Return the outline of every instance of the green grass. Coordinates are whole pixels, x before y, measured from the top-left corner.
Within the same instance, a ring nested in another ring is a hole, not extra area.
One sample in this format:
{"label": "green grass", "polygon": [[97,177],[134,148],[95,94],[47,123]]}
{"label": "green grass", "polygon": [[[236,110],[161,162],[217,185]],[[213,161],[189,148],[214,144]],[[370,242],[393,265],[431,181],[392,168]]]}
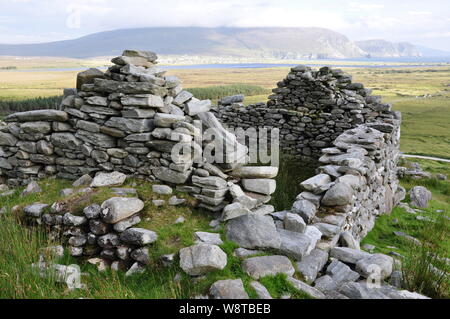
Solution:
{"label": "green grass", "polygon": [[[142,222],[135,226],[150,229],[158,233],[158,241],[149,247],[151,261],[144,273],[125,278],[124,272],[98,272],[96,267],[86,262],[86,258],[76,259],[67,255],[52,261],[63,265],[79,264],[83,273],[82,282],[87,285],[87,289],[70,291],[62,284],[57,282],[52,278],[41,278],[37,272],[31,268],[31,264],[37,262],[44,247],[60,244],[49,240],[43,227],[31,226],[21,212],[24,206],[37,202],[51,204],[57,201],[65,201],[70,212],[79,215],[84,207],[92,203],[100,203],[113,196],[109,188],[101,188],[89,195],[74,195],[64,198],[59,195],[61,189],[70,187],[71,181],[55,179],[45,179],[38,182],[43,192],[24,196],[20,195],[23,187],[17,189],[15,193],[2,199],[2,207],[7,207],[8,213],[0,216],[0,298],[112,298],[141,298],[160,299],[191,298],[198,295],[206,295],[211,285],[217,280],[242,278],[247,292],[251,298],[257,298],[256,293],[249,285],[253,279],[241,269],[241,259],[234,256],[233,251],[239,246],[227,240],[221,247],[228,255],[227,265],[223,270],[213,271],[198,279],[192,278],[183,272],[177,259],[171,267],[165,267],[158,261],[161,255],[175,253],[180,249],[194,244],[194,231],[212,231],[208,225],[212,218],[207,212],[194,209],[195,200],[182,193],[176,193],[177,197],[188,199],[187,205],[179,207],[166,206],[156,207],[151,204],[152,199],[168,199],[170,195],[164,196],[152,193],[150,183],[141,180],[129,179],[123,187],[134,187],[145,204],[141,214]],[[270,284],[268,289],[272,296],[279,296],[281,291],[291,293],[294,298],[306,298],[304,294],[297,292],[286,282],[285,278],[265,279]],[[173,224],[180,215],[187,220],[182,224]],[[13,212],[11,210],[15,205],[19,205]],[[174,281],[178,273],[180,280]],[[225,239],[223,228],[220,232]]]}
{"label": "green grass", "polygon": [[275,276],[267,276],[259,280],[263,285],[267,288],[271,295],[273,297],[277,299],[284,295],[289,294],[292,299],[314,299],[307,294],[297,290],[292,285],[287,279],[286,274],[279,274]]}
{"label": "green grass", "polygon": [[58,109],[61,102],[62,98],[61,96],[55,96],[51,97],[40,97],[22,100],[16,101],[18,100],[8,100],[0,99],[0,115],[3,114],[3,115],[12,113],[43,109]]}
{"label": "green grass", "polygon": [[406,153],[410,154],[435,156],[445,158],[450,158],[450,131],[449,127],[450,119],[450,95],[443,97],[435,97],[427,99],[404,98],[394,102],[394,109],[402,112],[403,118],[401,137],[401,150]]}
{"label": "green grass", "polygon": [[[401,270],[405,279],[403,288],[421,293],[433,298],[450,298],[450,283],[448,275],[450,271],[450,266],[438,258],[449,258],[450,246],[450,194],[450,182],[432,179],[405,179],[400,182],[408,191],[413,187],[419,185],[427,187],[433,193],[433,198],[430,202],[429,207],[416,214],[410,214],[400,207],[396,207],[391,214],[378,217],[374,228],[362,241],[361,245],[370,244],[376,247],[375,252],[387,254],[395,252],[403,256]],[[394,235],[394,231],[401,231],[420,240],[422,244],[418,246],[403,238]],[[447,273],[446,277],[438,275],[429,270],[429,263]],[[435,222],[416,220],[417,215],[435,220]],[[410,200],[408,195],[406,201]],[[447,164],[447,170],[450,165]]]}

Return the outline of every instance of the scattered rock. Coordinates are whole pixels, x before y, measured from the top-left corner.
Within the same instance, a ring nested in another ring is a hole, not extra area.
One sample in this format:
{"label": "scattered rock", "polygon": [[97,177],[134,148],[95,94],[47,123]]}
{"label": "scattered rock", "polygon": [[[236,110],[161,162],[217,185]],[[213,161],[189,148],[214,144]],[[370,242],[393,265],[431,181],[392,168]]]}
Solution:
{"label": "scattered rock", "polygon": [[311,222],[316,214],[317,210],[316,205],[307,200],[302,199],[295,202],[294,203],[292,209],[292,213],[300,215],[306,223],[311,223]]}
{"label": "scattered rock", "polygon": [[185,218],[181,216],[177,218],[175,222],[175,224],[183,224],[185,222]]}
{"label": "scattered rock", "polygon": [[215,245],[221,245],[224,243],[223,242],[220,237],[220,234],[216,233],[200,232],[196,232],[195,235],[197,238],[197,243],[203,243]]}
{"label": "scattered rock", "polygon": [[331,277],[333,281],[339,284],[346,282],[352,282],[357,280],[360,276],[357,272],[351,270],[351,268],[345,264],[337,260],[334,260],[327,268],[326,273]]}
{"label": "scattered rock", "polygon": [[301,281],[291,277],[286,278],[294,287],[296,289],[307,294],[316,299],[325,299],[325,295],[320,291],[317,289],[312,287]]}
{"label": "scattered rock", "polygon": [[152,191],[157,194],[164,195],[171,195],[173,191],[171,187],[164,185],[152,185]]}
{"label": "scattered rock", "polygon": [[186,201],[186,199],[182,199],[175,197],[177,196],[173,196],[169,199],[168,204],[171,206],[178,206],[184,204]]}
{"label": "scattered rock", "polygon": [[356,263],[356,269],[363,277],[367,278],[372,274],[380,276],[380,280],[384,280],[390,276],[393,270],[394,261],[392,257],[382,254],[375,254],[360,260]]}
{"label": "scattered rock", "polygon": [[137,262],[135,262],[129,269],[126,273],[125,276],[127,277],[132,276],[136,274],[143,273],[145,271],[145,267],[141,265]]}
{"label": "scattered rock", "polygon": [[85,174],[75,181],[72,185],[73,187],[90,186],[93,181],[92,177],[90,175],[86,174]]}
{"label": "scattered rock", "polygon": [[22,193],[21,196],[26,196],[30,194],[37,193],[41,192],[42,190],[38,184],[37,182],[33,181],[31,182],[30,182]]}
{"label": "scattered rock", "polygon": [[211,286],[210,291],[210,295],[215,299],[250,299],[244,288],[243,283],[241,279],[237,279],[235,280],[221,280],[216,282]]}
{"label": "scattered rock", "polygon": [[222,215],[222,220],[225,221],[249,214],[251,211],[246,207],[240,203],[239,202],[235,202],[224,207]]}
{"label": "scattered rock", "polygon": [[345,263],[355,264],[360,260],[364,258],[370,257],[369,253],[358,250],[353,249],[344,247],[335,247],[330,250],[330,256],[335,258]]}
{"label": "scattered rock", "polygon": [[282,273],[292,276],[295,272],[295,270],[291,262],[287,257],[283,256],[262,256],[258,257],[253,257],[243,260],[241,266],[244,271],[254,279],[259,279],[266,276],[279,274]]}
{"label": "scattered rock", "polygon": [[198,244],[193,246],[181,249],[179,253],[180,255],[180,267],[187,273],[192,276],[197,276],[202,275],[211,271],[218,270],[222,270],[227,264],[227,257],[226,253],[222,251],[219,247],[215,245],[205,244]]}
{"label": "scattered rock", "polygon": [[304,257],[301,261],[297,263],[297,267],[298,271],[302,274],[306,281],[306,282],[310,284],[314,282],[320,270],[324,267],[328,260],[328,253],[322,250],[318,249],[314,249],[308,256]]}
{"label": "scattered rock", "polygon": [[424,187],[422,186],[417,186],[413,188],[412,188],[410,192],[410,195],[411,205],[420,208],[426,208],[428,207],[428,203],[431,199],[432,197],[432,193]]}
{"label": "scattered rock", "polygon": [[118,186],[122,185],[125,181],[126,179],[126,175],[122,173],[118,172],[114,172],[110,173],[100,173],[96,175],[92,182],[90,186],[94,188],[103,187]]}
{"label": "scattered rock", "polygon": [[263,299],[261,300],[268,299],[273,299],[270,294],[266,287],[264,286],[260,283],[256,281],[252,281],[250,284],[250,285],[255,291],[258,297],[258,299]]}
{"label": "scattered rock", "polygon": [[251,250],[243,248],[238,248],[234,250],[234,255],[240,258],[245,258],[260,254],[262,253],[262,251],[256,250]]}
{"label": "scattered rock", "polygon": [[284,227],[286,230],[300,233],[304,233],[306,230],[306,224],[303,219],[299,215],[290,213],[287,213],[284,219]]}
{"label": "scattered rock", "polygon": [[254,215],[244,215],[229,221],[226,230],[227,239],[235,242],[241,246],[248,249],[259,248],[279,248],[281,244],[281,240],[272,218],[270,216]]}

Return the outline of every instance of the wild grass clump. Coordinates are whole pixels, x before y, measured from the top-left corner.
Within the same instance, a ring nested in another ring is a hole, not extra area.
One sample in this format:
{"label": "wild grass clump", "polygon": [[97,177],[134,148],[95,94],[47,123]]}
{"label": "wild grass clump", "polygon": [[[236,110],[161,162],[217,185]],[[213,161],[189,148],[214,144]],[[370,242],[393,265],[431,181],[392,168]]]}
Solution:
{"label": "wild grass clump", "polygon": [[450,221],[442,215],[436,222],[427,224],[423,229],[420,237],[424,239],[421,245],[412,245],[408,251],[402,264],[402,272],[404,288],[421,293],[432,298],[446,299],[450,297],[450,264],[448,258],[448,247],[440,243],[447,240],[450,233]]}
{"label": "wild grass clump", "polygon": [[[401,263],[398,268],[402,273],[402,289],[417,292],[432,298],[450,298],[450,280],[449,276],[450,270],[449,256],[450,246],[450,203],[449,182],[438,180],[434,178],[426,178],[418,179],[406,178],[401,180],[401,184],[409,191],[414,186],[421,185],[426,187],[432,192],[433,198],[429,203],[428,208],[423,208],[412,213],[406,212],[403,208],[395,207],[390,215],[383,215],[378,217],[374,228],[364,239],[361,244],[362,248],[366,243],[376,246],[374,253],[395,254]],[[415,244],[403,237],[394,235],[397,230],[417,239],[419,242]]]}
{"label": "wild grass clump", "polygon": [[192,93],[196,98],[200,99],[204,99],[217,100],[230,95],[242,94],[248,96],[260,95],[269,93],[269,90],[266,89],[259,86],[246,84],[235,84],[231,85],[214,86],[206,87],[199,87],[189,88],[188,91]]}
{"label": "wild grass clump", "polygon": [[3,115],[16,112],[21,112],[34,110],[47,109],[58,109],[61,102],[62,98],[61,96],[54,96],[52,97],[40,97],[28,99],[20,100],[4,100],[0,99],[0,114],[4,114]]}

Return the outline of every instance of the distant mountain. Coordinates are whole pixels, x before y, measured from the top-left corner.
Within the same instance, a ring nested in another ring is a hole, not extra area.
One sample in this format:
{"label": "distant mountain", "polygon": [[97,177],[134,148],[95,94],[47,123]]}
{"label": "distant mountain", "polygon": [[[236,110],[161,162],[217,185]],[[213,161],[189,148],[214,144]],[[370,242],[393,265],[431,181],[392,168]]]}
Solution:
{"label": "distant mountain", "polygon": [[423,57],[450,57],[450,52],[446,51],[438,50],[422,46],[420,46],[416,45],[417,50],[421,53]]}
{"label": "distant mountain", "polygon": [[441,51],[415,46],[407,42],[396,43],[380,40],[373,40],[353,42],[343,35],[334,31],[322,28],[227,28],[173,27],[123,29],[92,34],[77,39],[35,44],[20,44],[16,45],[0,44],[0,55],[19,56],[44,56],[82,58],[119,55],[125,48],[151,50],[164,55],[228,56],[258,58],[297,59],[323,59],[327,58],[342,59],[373,57],[393,58],[398,57],[449,56]]}
{"label": "distant mountain", "polygon": [[317,28],[210,28],[188,27],[165,27],[161,28],[124,29],[93,34],[78,39],[36,44],[6,45],[0,45],[0,55],[27,56],[49,56],[83,58],[98,56],[111,56],[118,55],[125,49],[143,49],[152,50],[160,54],[178,54],[201,55],[278,58],[283,59],[312,58],[355,58],[366,57],[366,53],[344,35],[327,29]]}
{"label": "distant mountain", "polygon": [[359,47],[370,55],[370,57],[381,58],[411,57],[422,57],[422,53],[412,44],[405,42],[390,42],[385,40],[378,39],[374,40],[358,41],[355,42]]}

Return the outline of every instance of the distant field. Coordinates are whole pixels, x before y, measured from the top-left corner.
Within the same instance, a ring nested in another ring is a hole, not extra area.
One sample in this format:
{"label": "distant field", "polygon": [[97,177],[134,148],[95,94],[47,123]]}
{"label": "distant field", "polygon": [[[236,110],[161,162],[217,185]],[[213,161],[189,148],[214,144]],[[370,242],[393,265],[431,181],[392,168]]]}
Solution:
{"label": "distant field", "polygon": [[17,69],[30,69],[63,68],[83,68],[104,66],[105,65],[110,64],[110,58],[103,58],[81,59],[60,58],[48,57],[14,57],[0,56],[0,69],[10,67],[14,67]]}
{"label": "distant field", "polygon": [[[370,68],[345,68],[345,71],[353,75],[355,81],[364,83],[366,87],[373,89],[374,94],[383,96],[384,101],[392,103],[395,109],[402,111],[404,119],[402,129],[402,151],[413,154],[428,155],[450,158],[450,67],[423,67],[419,68],[374,69]],[[185,88],[194,88],[199,92],[206,93],[203,88],[210,87],[210,92],[219,90],[215,87],[242,84],[256,86],[262,89],[251,89],[252,95],[246,97],[246,103],[265,102],[268,94],[264,93],[275,87],[277,82],[284,78],[290,68],[281,68],[253,69],[172,69],[168,71],[168,75],[176,75],[182,79]],[[75,87],[76,71],[45,71],[23,72],[14,70],[6,71],[0,71],[0,108],[2,100],[21,100],[29,98],[61,95],[64,88],[69,87]],[[64,59],[49,60],[43,59],[41,65],[36,60],[15,61],[19,68],[58,67],[87,67],[95,65],[95,61],[78,60],[68,61]],[[0,57],[0,67],[11,65],[14,60],[5,60]],[[224,93],[232,87],[227,87]],[[106,58],[103,63],[107,62]]]}

